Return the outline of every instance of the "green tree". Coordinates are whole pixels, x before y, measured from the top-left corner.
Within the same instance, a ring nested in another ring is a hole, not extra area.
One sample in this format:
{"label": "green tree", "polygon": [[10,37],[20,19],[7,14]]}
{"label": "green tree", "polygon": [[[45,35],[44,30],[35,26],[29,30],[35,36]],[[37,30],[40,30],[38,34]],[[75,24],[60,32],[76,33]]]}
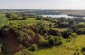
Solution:
{"label": "green tree", "polygon": [[62,44],[63,42],[63,38],[59,36],[50,36],[50,37],[49,41],[50,45],[57,45],[58,46]]}
{"label": "green tree", "polygon": [[71,40],[76,40],[74,39],[78,36],[77,35],[76,33],[72,33],[68,38]]}
{"label": "green tree", "polygon": [[68,23],[69,23],[70,26],[75,24],[75,20],[74,19],[70,19]]}
{"label": "green tree", "polygon": [[32,44],[30,48],[29,46],[29,50],[32,51],[38,50],[38,48],[37,44]]}

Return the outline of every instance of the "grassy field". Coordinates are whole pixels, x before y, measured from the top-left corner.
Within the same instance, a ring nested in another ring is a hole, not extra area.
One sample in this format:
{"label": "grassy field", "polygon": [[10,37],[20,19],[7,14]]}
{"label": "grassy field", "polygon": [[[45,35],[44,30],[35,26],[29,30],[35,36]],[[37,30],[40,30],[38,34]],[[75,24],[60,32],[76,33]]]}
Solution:
{"label": "grassy field", "polygon": [[8,22],[8,20],[5,16],[5,14],[0,14],[0,27],[1,27],[7,24]]}
{"label": "grassy field", "polygon": [[27,24],[32,25],[38,23],[44,23],[49,24],[51,22],[41,20],[37,20],[34,18],[29,18],[26,20],[8,20],[5,16],[5,14],[0,14],[0,27],[4,26],[5,25],[9,23],[7,22],[16,22],[18,24]]}
{"label": "grassy field", "polygon": [[52,29],[57,30],[61,32],[67,30],[69,28],[54,28]]}
{"label": "grassy field", "polygon": [[[12,20],[12,21],[17,23],[18,24],[29,24],[32,25],[30,24],[42,23],[48,23],[48,21],[44,21],[36,20]],[[9,20],[9,22],[10,22],[10,21]]]}
{"label": "grassy field", "polygon": [[[62,45],[58,47],[56,47],[56,46],[51,48],[39,50],[34,52],[33,51],[34,55],[73,55],[74,53],[74,51],[75,53],[77,48],[79,52],[83,46],[84,48],[85,44],[85,35],[81,35],[79,36],[74,40],[70,42],[66,42]],[[81,53],[79,54],[81,55]]]}

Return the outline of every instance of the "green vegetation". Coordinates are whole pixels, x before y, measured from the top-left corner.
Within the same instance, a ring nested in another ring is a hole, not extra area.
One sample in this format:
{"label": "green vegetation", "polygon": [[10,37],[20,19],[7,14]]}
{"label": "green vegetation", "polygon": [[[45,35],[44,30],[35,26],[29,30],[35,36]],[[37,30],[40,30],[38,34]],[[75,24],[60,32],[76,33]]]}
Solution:
{"label": "green vegetation", "polygon": [[61,32],[62,32],[68,29],[69,28],[54,28],[52,29],[57,30]]}
{"label": "green vegetation", "polygon": [[32,55],[32,53],[26,49],[24,49],[19,52],[13,55]]}
{"label": "green vegetation", "polygon": [[29,50],[31,51],[35,51],[39,49],[38,48],[37,44],[32,44],[30,48],[29,46]]}
{"label": "green vegetation", "polygon": [[[31,20],[29,19],[27,20],[13,20],[13,22],[16,22],[18,24],[27,24],[32,25],[37,23],[41,23],[45,22],[46,23],[50,23],[46,21],[35,20]],[[9,20],[9,22],[10,22],[10,21]]]}
{"label": "green vegetation", "polygon": [[1,13],[0,16],[0,28],[7,24],[8,20],[5,16],[5,14]]}
{"label": "green vegetation", "polygon": [[[33,55],[30,53],[33,53],[35,55],[79,55],[83,54],[83,55],[85,54],[84,50],[85,52],[85,39],[84,41],[85,37],[84,38],[85,34],[85,20],[82,18],[67,19],[63,17],[55,19],[54,17],[54,19],[49,17],[45,17],[39,16],[32,14],[25,14],[14,12],[16,13],[6,13],[0,14],[0,39],[2,44],[1,46],[1,50],[4,55],[14,55],[12,54],[19,55],[29,55],[27,54]],[[16,53],[17,52],[19,53]]]}
{"label": "green vegetation", "polygon": [[85,52],[85,47],[84,49],[85,43],[85,35],[82,35],[78,36],[75,40],[68,42],[64,42],[61,46],[57,47],[57,46],[50,48],[42,49],[34,52],[33,51],[34,55],[72,55],[78,52],[79,52],[79,55],[82,55],[82,51]]}

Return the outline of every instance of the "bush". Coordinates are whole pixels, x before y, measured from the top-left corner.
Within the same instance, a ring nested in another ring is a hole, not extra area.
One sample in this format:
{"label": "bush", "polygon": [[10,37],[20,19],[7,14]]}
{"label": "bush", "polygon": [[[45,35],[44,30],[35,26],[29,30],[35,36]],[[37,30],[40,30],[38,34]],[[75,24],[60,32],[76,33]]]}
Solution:
{"label": "bush", "polygon": [[45,40],[42,44],[41,46],[43,47],[47,47],[46,48],[50,46],[50,44],[48,40]]}
{"label": "bush", "polygon": [[27,34],[31,36],[33,38],[35,34],[32,30],[28,30],[28,33]]}
{"label": "bush", "polygon": [[63,38],[68,38],[73,32],[73,30],[69,28],[69,29],[63,32],[62,33]]}
{"label": "bush", "polygon": [[85,28],[81,28],[77,29],[76,33],[77,31],[77,34],[81,35],[79,34],[85,34]]}
{"label": "bush", "polygon": [[75,39],[77,36],[77,34],[75,33],[73,33],[68,37],[69,41]]}
{"label": "bush", "polygon": [[82,55],[85,55],[85,47],[81,47],[83,48],[81,49]]}
{"label": "bush", "polygon": [[74,52],[74,54],[72,55],[80,55],[80,53],[78,52]]}
{"label": "bush", "polygon": [[61,33],[57,30],[50,29],[48,34],[50,35],[57,36],[62,36]]}
{"label": "bush", "polygon": [[50,45],[54,45],[55,43],[55,41],[54,36],[50,36],[50,37],[49,41]]}
{"label": "bush", "polygon": [[31,51],[35,51],[39,49],[38,48],[37,44],[32,44],[30,48],[29,46],[29,50]]}
{"label": "bush", "polygon": [[59,45],[63,44],[63,38],[58,36],[56,37],[55,38],[55,45],[59,46]]}
{"label": "bush", "polygon": [[85,52],[85,47],[82,47],[81,51],[84,52]]}
{"label": "bush", "polygon": [[62,43],[63,38],[59,36],[51,36],[49,40],[50,45],[57,45],[58,46],[62,44],[63,42]]}

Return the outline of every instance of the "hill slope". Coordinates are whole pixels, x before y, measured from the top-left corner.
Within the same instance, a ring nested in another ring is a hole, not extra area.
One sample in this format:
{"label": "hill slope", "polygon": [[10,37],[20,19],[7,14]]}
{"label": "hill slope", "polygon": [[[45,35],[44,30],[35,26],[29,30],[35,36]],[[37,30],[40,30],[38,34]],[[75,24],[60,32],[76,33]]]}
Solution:
{"label": "hill slope", "polygon": [[81,35],[79,36],[74,40],[70,42],[67,42],[62,45],[58,47],[55,46],[55,47],[47,49],[43,49],[38,51],[33,52],[34,54],[35,55],[72,55],[77,52],[79,52],[79,55],[83,55],[81,53],[81,48],[85,46],[85,35]]}

